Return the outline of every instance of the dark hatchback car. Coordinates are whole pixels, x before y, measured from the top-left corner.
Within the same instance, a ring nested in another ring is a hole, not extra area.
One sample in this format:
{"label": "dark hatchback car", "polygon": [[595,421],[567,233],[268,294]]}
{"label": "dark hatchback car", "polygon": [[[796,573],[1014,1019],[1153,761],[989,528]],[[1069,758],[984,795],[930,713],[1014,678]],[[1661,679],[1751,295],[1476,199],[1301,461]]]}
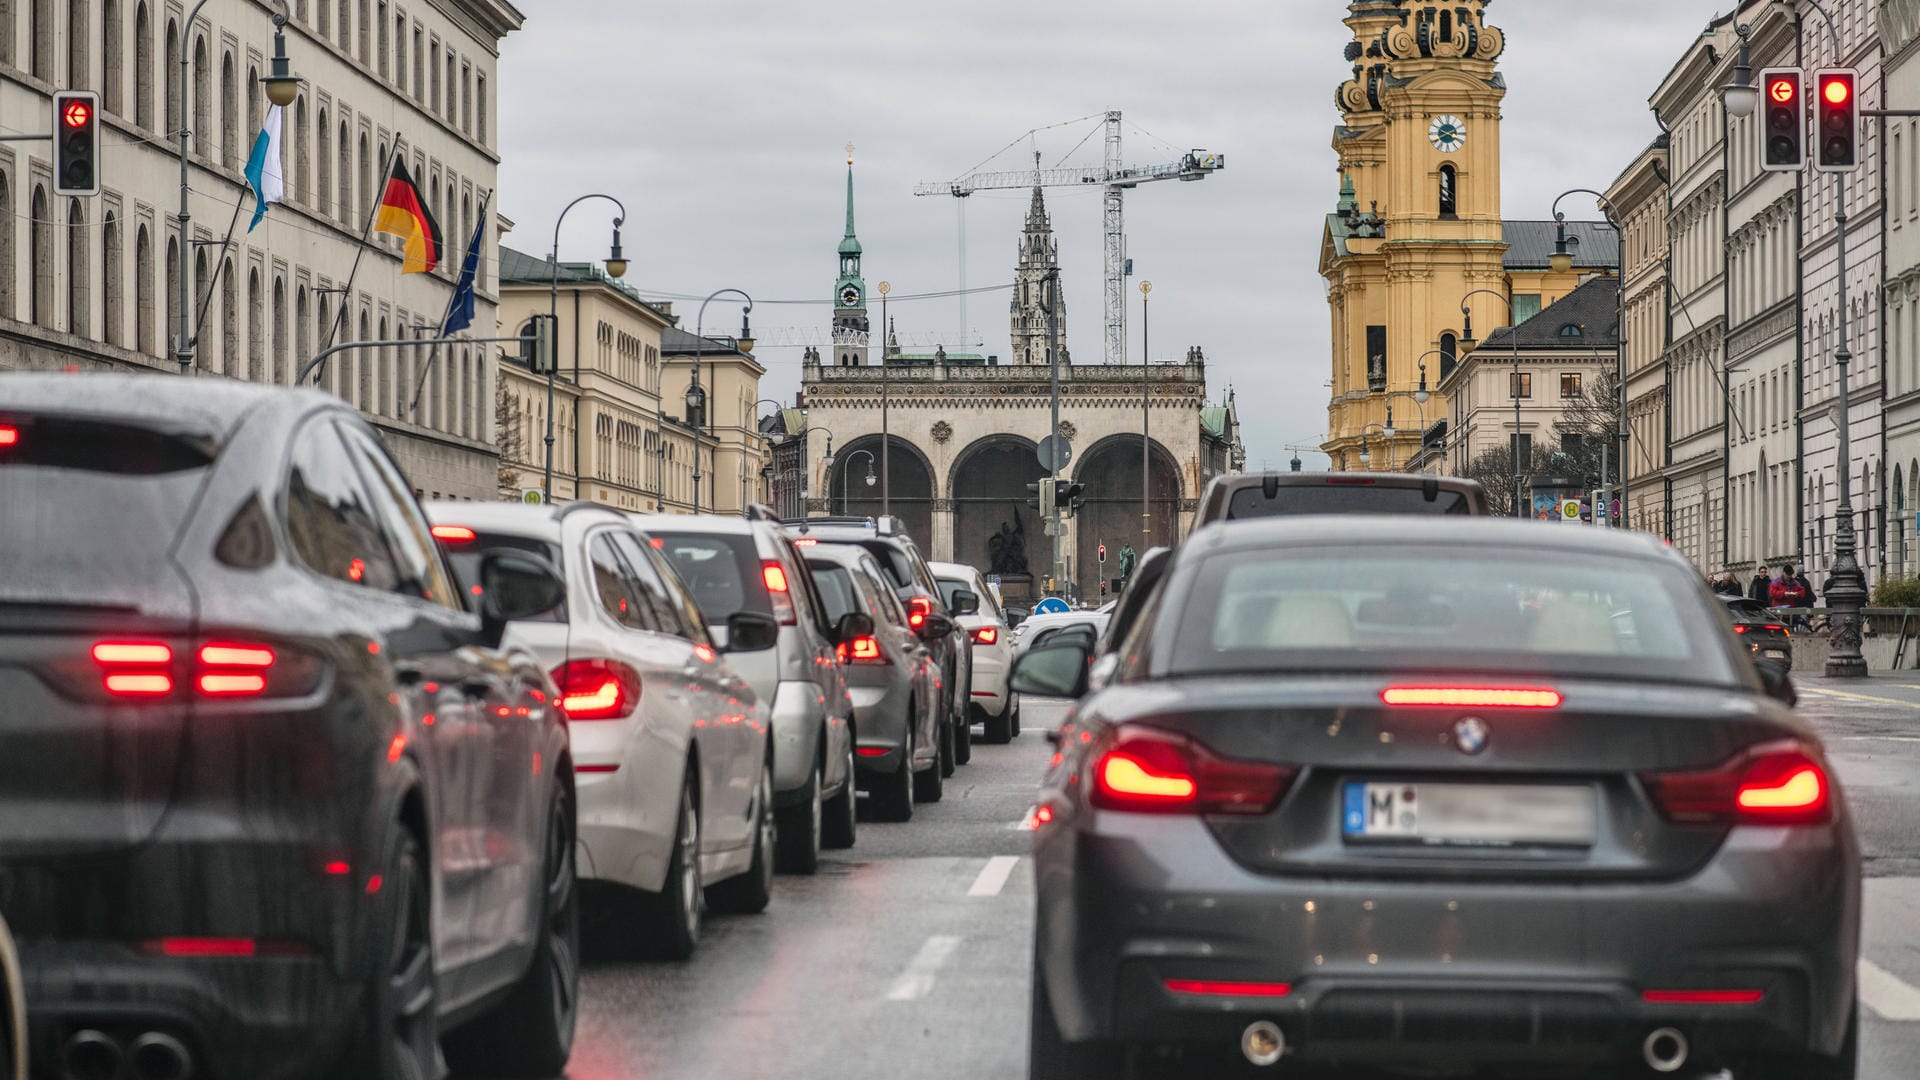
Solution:
{"label": "dark hatchback car", "polygon": [[1033,816],[1038,904],[1031,1039],[1033,1080],[1119,1077],[1130,1059],[1194,1077],[1288,1061],[1425,1075],[1580,1076],[1624,1066],[1635,1075],[1700,1075],[1731,1065],[1741,1080],[1852,1080],[1862,860],[1847,806],[1816,734],[1768,693],[1690,567],[1644,537],[1516,523],[1313,518],[1201,529],[1183,547],[1155,601],[1122,642],[1111,683],[1087,694],[1089,650],[1072,644],[1028,653],[1014,677],[1021,693],[1079,696]]}
{"label": "dark hatchback car", "polygon": [[545,672],[524,653],[500,647],[506,621],[550,608],[563,593],[550,565],[521,552],[487,558],[477,614],[457,589],[409,487],[369,427],[334,397],[222,381],[151,376],[0,375],[0,523],[0,903],[24,957],[35,1076],[200,1078],[437,1077],[442,1059],[497,1075],[554,1076],[569,1057],[577,996],[573,786],[566,731]]}
{"label": "dark hatchback car", "polygon": [[1215,522],[1310,514],[1343,514],[1348,513],[1485,516],[1489,513],[1484,489],[1478,482],[1459,478],[1387,473],[1263,473],[1224,475],[1213,480],[1204,493],[1192,528]]}
{"label": "dark hatchback car", "polygon": [[1718,596],[1732,622],[1734,631],[1749,648],[1756,664],[1768,665],[1790,670],[1792,662],[1791,630],[1785,619],[1761,602],[1746,597]]}

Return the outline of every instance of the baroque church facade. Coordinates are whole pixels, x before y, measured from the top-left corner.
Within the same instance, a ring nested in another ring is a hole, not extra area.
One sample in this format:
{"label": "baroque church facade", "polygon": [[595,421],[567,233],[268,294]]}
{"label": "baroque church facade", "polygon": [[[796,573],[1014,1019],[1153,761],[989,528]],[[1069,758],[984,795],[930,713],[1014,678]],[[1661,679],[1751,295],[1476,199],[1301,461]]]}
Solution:
{"label": "baroque church facade", "polygon": [[[1205,358],[1196,347],[1179,364],[1073,365],[1064,305],[1054,299],[1060,256],[1042,191],[1036,187],[1018,247],[1007,356],[902,352],[887,334],[875,339],[855,222],[853,169],[849,163],[845,234],[839,246],[832,349],[807,351],[800,405],[810,515],[870,515],[892,512],[931,560],[969,563],[1001,578],[1008,599],[1035,597],[1071,583],[1079,596],[1097,601],[1103,578],[1117,577],[1119,550],[1169,545],[1185,535],[1202,489],[1214,476],[1243,467],[1244,458],[1233,401],[1208,402]],[[1082,510],[1065,524],[1059,567],[1028,487],[1047,475],[1036,454],[1050,427],[1050,369],[1055,349],[1059,351],[1060,433],[1074,450],[1062,479],[1086,485]],[[1104,573],[1097,555],[1103,542],[1111,552]]]}
{"label": "baroque church facade", "polygon": [[1340,175],[1339,199],[1326,220],[1318,267],[1327,284],[1332,328],[1331,391],[1325,449],[1335,470],[1443,471],[1499,445],[1546,448],[1552,424],[1524,419],[1465,427],[1451,401],[1462,354],[1496,328],[1524,323],[1598,273],[1613,273],[1620,248],[1618,232],[1603,222],[1566,222],[1573,265],[1556,270],[1552,264],[1557,228],[1543,205],[1539,219],[1507,220],[1501,204],[1501,108],[1508,89],[1497,65],[1507,43],[1503,31],[1485,21],[1486,0],[1462,0],[1446,7],[1403,0],[1351,0],[1346,24],[1354,34],[1345,51],[1353,73],[1335,92],[1340,118],[1332,136]]}

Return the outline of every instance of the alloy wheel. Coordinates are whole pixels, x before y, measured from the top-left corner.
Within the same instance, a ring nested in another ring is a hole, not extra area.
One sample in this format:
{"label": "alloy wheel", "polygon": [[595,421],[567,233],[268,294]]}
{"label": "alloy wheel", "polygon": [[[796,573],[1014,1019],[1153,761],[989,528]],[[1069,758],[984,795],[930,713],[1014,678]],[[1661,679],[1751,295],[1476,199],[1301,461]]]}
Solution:
{"label": "alloy wheel", "polygon": [[394,905],[402,924],[397,929],[388,966],[389,1000],[394,1013],[391,1025],[394,1059],[404,1080],[437,1080],[432,1064],[438,1061],[436,991],[432,959],[430,895],[422,885],[417,851],[409,846],[402,856],[391,886],[395,891]]}

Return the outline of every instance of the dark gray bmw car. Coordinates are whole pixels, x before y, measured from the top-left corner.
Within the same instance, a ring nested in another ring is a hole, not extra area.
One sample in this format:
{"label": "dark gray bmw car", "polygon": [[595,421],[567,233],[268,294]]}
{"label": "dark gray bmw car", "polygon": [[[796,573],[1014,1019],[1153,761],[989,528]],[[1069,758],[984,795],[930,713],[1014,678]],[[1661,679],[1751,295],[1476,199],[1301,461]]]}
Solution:
{"label": "dark gray bmw car", "polygon": [[501,646],[506,621],[550,609],[564,594],[549,565],[521,552],[485,556],[477,600],[458,589],[407,484],[364,420],[333,397],[203,378],[0,375],[0,870],[0,914],[20,943],[35,1077],[242,1080],[311,1076],[397,1080],[441,1076],[444,1059],[494,1076],[553,1077],[568,1060],[577,1000],[574,795],[567,732],[545,671],[523,650]]}
{"label": "dark gray bmw car", "polygon": [[1084,696],[1064,727],[1035,817],[1038,906],[1032,1020],[1032,1080],[1217,1075],[1295,1062],[1434,1075],[1588,1075],[1596,1068],[1691,1076],[1730,1066],[1741,1080],[1850,1080],[1854,1075],[1861,860],[1845,801],[1817,737],[1771,694],[1689,566],[1645,537],[1527,523],[1323,518],[1240,523],[1199,530],[1091,693],[1085,645],[1035,649],[1015,675],[1021,693]]}

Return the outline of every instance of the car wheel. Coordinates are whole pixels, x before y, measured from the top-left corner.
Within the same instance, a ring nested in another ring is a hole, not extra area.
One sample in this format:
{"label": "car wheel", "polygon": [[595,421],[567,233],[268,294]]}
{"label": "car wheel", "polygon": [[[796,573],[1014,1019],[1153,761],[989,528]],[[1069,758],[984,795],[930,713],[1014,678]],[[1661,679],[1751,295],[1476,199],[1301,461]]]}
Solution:
{"label": "car wheel", "polygon": [[373,956],[383,958],[372,973],[365,1001],[365,1036],[358,1053],[362,1059],[352,1074],[380,1080],[439,1080],[445,1068],[439,1044],[437,987],[434,966],[430,881],[419,841],[403,826],[396,826],[396,835],[375,887],[384,900]]}
{"label": "car wheel", "polygon": [[1021,716],[1020,699],[1017,694],[1010,694],[1010,703],[1009,707],[1010,719],[1010,738],[1017,738],[1021,733]]}
{"label": "car wheel", "polygon": [[776,853],[776,823],[772,805],[773,789],[771,760],[764,762],[755,799],[757,812],[755,818],[753,855],[749,868],[745,873],[708,887],[706,891],[707,904],[714,910],[733,914],[756,914],[764,911],[771,901]]}
{"label": "car wheel", "polygon": [[[895,772],[874,782],[872,793],[876,814],[882,820],[892,822],[907,822],[912,818],[915,786],[913,767],[914,746],[913,733],[909,728],[899,768]],[[914,710],[910,704],[908,712],[910,717]]]}
{"label": "car wheel", "polygon": [[678,821],[667,871],[661,891],[643,897],[641,917],[630,931],[652,956],[667,960],[685,960],[691,956],[699,940],[702,920],[703,894],[699,863],[701,820],[692,780],[693,764],[688,762],[689,775],[683,786]]}
{"label": "car wheel", "polygon": [[986,715],[983,721],[983,740],[991,744],[1005,744],[1011,742],[1014,732],[1015,710],[1010,700],[998,716]]}
{"label": "car wheel", "polygon": [[950,753],[952,734],[951,725],[941,725],[944,729],[941,750],[935,763],[924,771],[913,774],[913,801],[920,803],[935,803],[940,801],[943,795],[945,777],[953,772],[952,759]]}
{"label": "car wheel", "polygon": [[963,712],[955,721],[955,762],[959,765],[970,764],[972,743],[971,716]]}
{"label": "car wheel", "polygon": [[821,765],[816,763],[799,804],[779,812],[776,868],[784,873],[811,874],[817,872],[825,811],[823,796],[824,776]]}
{"label": "car wheel", "polygon": [[530,966],[505,1001],[448,1038],[446,1047],[449,1064],[458,1072],[503,1077],[548,1078],[562,1073],[570,1056],[576,1027],[578,1002],[580,913],[574,861],[574,834],[572,802],[563,788],[553,793],[544,859],[544,889],[539,943]]}
{"label": "car wheel", "polygon": [[846,753],[844,785],[840,793],[826,803],[822,834],[823,845],[828,848],[839,849],[851,848],[855,845],[857,826],[857,792],[852,735],[850,731]]}
{"label": "car wheel", "polygon": [[[1855,1080],[1857,1073],[1859,1030],[1859,1006],[1857,1001],[1848,1022],[1848,1033],[1839,1055],[1813,1054],[1795,1055],[1784,1059],[1774,1058],[1756,1064],[1754,1074],[1757,1080]],[[1739,1075],[1744,1078],[1747,1074],[1743,1071]]]}
{"label": "car wheel", "polygon": [[1104,1042],[1086,1043],[1069,1043],[1061,1036],[1037,963],[1032,972],[1030,1028],[1029,1080],[1114,1080],[1125,1075],[1122,1048],[1117,1044]]}
{"label": "car wheel", "polygon": [[957,743],[956,726],[950,716],[941,719],[936,725],[936,732],[939,748],[937,769],[942,777],[952,776],[957,768]]}

